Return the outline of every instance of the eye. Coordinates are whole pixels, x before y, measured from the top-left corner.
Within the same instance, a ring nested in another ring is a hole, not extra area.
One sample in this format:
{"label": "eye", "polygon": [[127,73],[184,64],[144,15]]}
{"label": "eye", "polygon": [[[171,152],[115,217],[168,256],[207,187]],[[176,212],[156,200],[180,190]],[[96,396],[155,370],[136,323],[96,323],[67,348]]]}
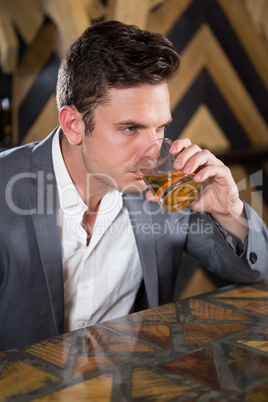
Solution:
{"label": "eye", "polygon": [[133,133],[135,131],[136,127],[134,126],[127,126],[129,127],[124,127],[123,126],[122,131],[129,133]]}
{"label": "eye", "polygon": [[164,131],[165,133],[167,126],[168,125],[164,125],[159,127],[158,126],[157,131],[160,132]]}

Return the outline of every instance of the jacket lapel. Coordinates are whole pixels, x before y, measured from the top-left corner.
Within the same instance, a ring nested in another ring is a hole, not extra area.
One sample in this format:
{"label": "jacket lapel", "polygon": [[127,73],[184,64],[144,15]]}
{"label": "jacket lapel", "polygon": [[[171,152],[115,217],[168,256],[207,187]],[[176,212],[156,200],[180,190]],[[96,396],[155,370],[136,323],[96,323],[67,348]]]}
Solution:
{"label": "jacket lapel", "polygon": [[57,190],[52,161],[52,140],[55,130],[45,140],[41,142],[33,149],[31,165],[30,178],[29,205],[32,212],[32,218],[37,240],[50,300],[51,306],[56,328],[58,333],[62,333],[64,326],[64,301],[63,278],[61,248],[60,228],[58,222],[58,209]]}
{"label": "jacket lapel", "polygon": [[125,203],[128,210],[134,233],[140,257],[145,287],[149,308],[151,308],[159,305],[159,294],[158,269],[154,235],[152,218],[153,210],[156,206],[152,203],[145,200],[144,195],[140,193],[138,194],[130,194],[124,196]]}

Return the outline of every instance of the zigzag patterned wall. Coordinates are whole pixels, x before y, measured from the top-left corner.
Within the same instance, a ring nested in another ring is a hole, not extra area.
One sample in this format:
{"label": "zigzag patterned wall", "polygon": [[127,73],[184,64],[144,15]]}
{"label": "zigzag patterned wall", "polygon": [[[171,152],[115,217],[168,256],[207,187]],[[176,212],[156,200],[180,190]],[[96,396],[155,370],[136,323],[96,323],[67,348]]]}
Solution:
{"label": "zigzag patterned wall", "polygon": [[58,123],[57,113],[55,99],[55,90],[57,77],[57,73],[65,47],[56,28],[49,22],[45,22],[38,34],[30,46],[25,49],[21,57],[21,61],[16,71],[13,76],[13,143],[17,144],[40,140],[55,127]]}

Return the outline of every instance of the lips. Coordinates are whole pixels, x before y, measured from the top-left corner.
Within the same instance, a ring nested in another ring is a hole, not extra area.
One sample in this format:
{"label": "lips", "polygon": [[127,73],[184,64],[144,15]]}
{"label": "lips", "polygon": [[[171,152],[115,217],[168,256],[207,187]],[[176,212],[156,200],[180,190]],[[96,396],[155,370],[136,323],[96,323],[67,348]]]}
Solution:
{"label": "lips", "polygon": [[132,172],[137,178],[141,179],[140,174],[136,171],[132,171]]}

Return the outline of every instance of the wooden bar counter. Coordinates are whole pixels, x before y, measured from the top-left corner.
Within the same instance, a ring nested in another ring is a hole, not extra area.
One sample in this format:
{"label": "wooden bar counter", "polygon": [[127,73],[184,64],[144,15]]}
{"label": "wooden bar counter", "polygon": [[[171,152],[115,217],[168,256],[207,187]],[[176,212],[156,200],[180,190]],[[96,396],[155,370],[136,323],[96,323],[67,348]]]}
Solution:
{"label": "wooden bar counter", "polygon": [[268,400],[268,282],[247,286],[232,285],[219,290],[134,314],[79,330],[40,342],[33,345],[0,353],[0,401],[98,401],[242,401],[263,402]]}

